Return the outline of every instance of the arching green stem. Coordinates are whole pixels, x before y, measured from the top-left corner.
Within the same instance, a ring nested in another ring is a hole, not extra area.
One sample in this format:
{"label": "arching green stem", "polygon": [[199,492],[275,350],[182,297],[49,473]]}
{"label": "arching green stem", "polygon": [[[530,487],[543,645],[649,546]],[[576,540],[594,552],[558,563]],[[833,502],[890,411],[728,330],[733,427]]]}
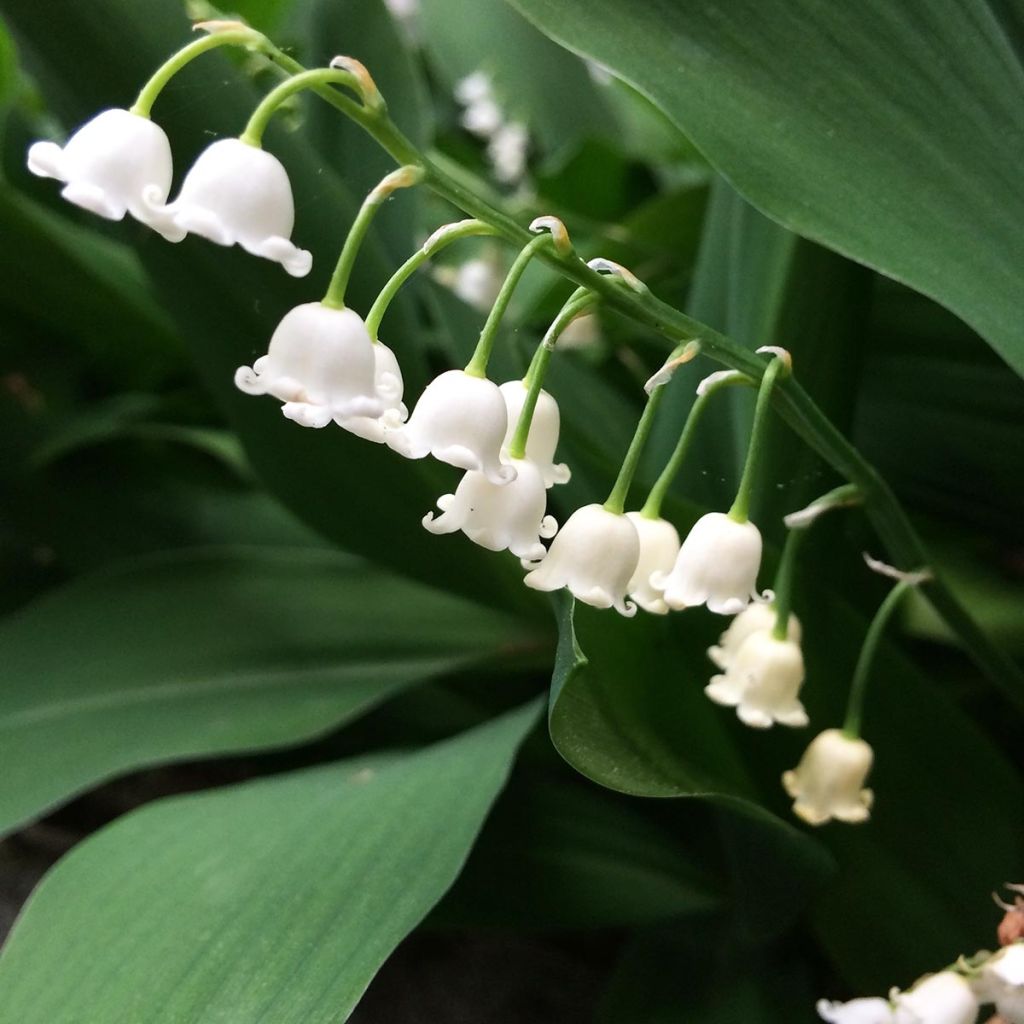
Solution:
{"label": "arching green stem", "polygon": [[263,34],[239,24],[239,28],[216,31],[195,40],[179,50],[160,66],[143,86],[129,112],[148,119],[153,104],[163,89],[176,74],[195,58],[211,50],[225,45],[246,46],[260,49],[269,48],[269,42]]}
{"label": "arching green stem", "polygon": [[777,356],[769,364],[762,376],[758,394],[750,440],[743,472],[736,497],[728,513],[729,517],[738,522],[746,522],[749,514],[750,499],[760,462],[766,435],[766,423],[771,401],[771,395],[776,379],[784,370],[788,369],[786,360]]}
{"label": "arching green stem", "polygon": [[414,185],[422,178],[422,170],[416,166],[406,166],[390,173],[368,193],[348,233],[327,290],[322,301],[323,305],[336,309],[345,309],[345,293],[359,250],[371,223],[383,202],[397,189]]}
{"label": "arching green stem", "polygon": [[509,447],[509,457],[520,460],[525,457],[531,424],[548,365],[558,339],[571,322],[589,309],[599,300],[585,289],[577,289],[566,303],[545,334],[532,359],[523,383],[528,389]]}
{"label": "arching green stem", "polygon": [[849,694],[846,715],[843,727],[844,734],[850,738],[859,738],[867,682],[876,652],[885,628],[903,595],[918,581],[912,578],[900,580],[891,590],[878,609],[869,627],[859,656]]}
{"label": "arching green stem", "polygon": [[[615,482],[604,507],[608,511],[619,514],[623,513],[631,484],[637,468],[642,451],[652,428],[656,412],[665,391],[664,385],[659,385],[652,389]],[[671,363],[686,351],[689,343],[677,347],[666,362]]]}
{"label": "arching green stem", "polygon": [[366,318],[366,325],[372,339],[376,342],[381,321],[387,309],[403,284],[417,269],[448,245],[460,239],[473,236],[488,235],[493,236],[499,234],[497,230],[485,222],[475,219],[469,219],[446,225],[428,238],[424,245],[402,264],[385,285],[374,302]]}
{"label": "arching green stem", "polygon": [[525,245],[512,264],[483,328],[471,359],[465,368],[465,372],[471,376],[486,377],[487,368],[499,325],[516,286],[530,261],[540,249],[554,246],[552,236],[546,233],[537,236]]}
{"label": "arching green stem", "polygon": [[685,459],[700,420],[710,398],[718,391],[724,387],[740,384],[752,385],[751,381],[743,375],[737,374],[723,377],[708,386],[694,401],[674,450],[668,461],[650,491],[641,513],[645,518],[656,519],[660,517],[662,503],[672,483],[676,477]]}
{"label": "arching green stem", "polygon": [[[255,147],[261,147],[263,135],[273,116],[288,99],[301,91],[331,85],[344,85],[360,93],[360,84],[356,76],[349,71],[335,68],[318,68],[297,74],[280,83],[263,98],[252,113],[239,139],[244,142]],[[354,108],[359,106],[348,99]],[[342,99],[348,98],[337,94]]]}

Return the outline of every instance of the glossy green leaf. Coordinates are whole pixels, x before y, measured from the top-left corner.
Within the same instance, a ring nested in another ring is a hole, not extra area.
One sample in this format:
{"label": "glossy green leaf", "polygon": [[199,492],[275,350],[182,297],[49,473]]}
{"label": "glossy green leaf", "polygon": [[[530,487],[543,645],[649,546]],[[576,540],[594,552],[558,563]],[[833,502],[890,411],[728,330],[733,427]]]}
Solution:
{"label": "glossy green leaf", "polygon": [[911,0],[895,5],[885,0],[843,5],[826,0],[736,0],[703,3],[662,0],[637,5],[626,0],[512,0],[516,7],[563,45],[604,63],[656,102],[750,201],[784,225],[928,294],[969,322],[1017,371],[1024,371],[1024,349],[1018,269],[1024,262],[1024,198],[1019,187],[1019,168],[1024,160],[1024,69],[1015,42],[1024,24],[1021,6],[985,0]]}
{"label": "glossy green leaf", "polygon": [[502,617],[324,550],[216,550],[154,557],[83,578],[27,607],[0,625],[0,658],[5,668],[0,702],[0,828],[9,829],[98,781],[144,765],[291,744],[325,732],[376,705],[397,690],[524,642],[522,631]]}
{"label": "glossy green leaf", "polygon": [[229,1020],[234,1024],[336,1024],[346,1020],[382,962],[451,885],[507,775],[516,749],[538,715],[535,703],[417,753],[390,754],[288,774],[214,792],[162,801],[121,819],[75,849],[48,876],[32,897],[0,960],[0,1020],[5,1024],[137,1024],[212,1024]]}

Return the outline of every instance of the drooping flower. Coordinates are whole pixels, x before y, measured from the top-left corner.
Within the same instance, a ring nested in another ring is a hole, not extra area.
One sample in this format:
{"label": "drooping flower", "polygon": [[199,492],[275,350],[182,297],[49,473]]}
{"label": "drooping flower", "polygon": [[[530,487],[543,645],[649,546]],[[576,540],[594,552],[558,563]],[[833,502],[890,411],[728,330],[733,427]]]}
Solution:
{"label": "drooping flower", "polygon": [[[294,224],[294,202],[289,178],[281,162],[269,152],[235,138],[217,140],[201,153],[187,174],[176,199],[162,209],[182,231],[199,235],[215,243],[226,246],[237,244],[252,254],[280,263],[291,276],[302,277],[309,273],[312,265],[312,254],[297,247],[289,240]],[[148,197],[154,203],[158,202],[154,193]]]}
{"label": "drooping flower", "polygon": [[747,725],[757,728],[769,728],[774,722],[799,728],[808,724],[808,717],[799,697],[799,691],[804,679],[804,663],[800,645],[792,640],[776,640],[769,629],[750,633],[738,649],[724,673],[713,677],[704,692],[716,703],[736,707],[738,717]]}
{"label": "drooping flower", "polygon": [[627,516],[608,511],[600,504],[590,504],[576,510],[558,532],[544,558],[524,579],[526,585],[537,590],[552,591],[565,587],[579,600],[598,608],[613,607],[625,616],[635,615],[636,604],[626,599],[628,586],[639,560],[640,544],[635,526]]}
{"label": "drooping flower", "polygon": [[240,390],[253,395],[270,394],[284,403],[283,414],[303,426],[322,428],[333,420],[344,427],[352,417],[380,417],[385,409],[376,388],[374,347],[362,319],[351,309],[333,309],[316,301],[296,306],[286,314],[274,332],[266,354],[255,361],[252,367],[244,366],[236,370],[235,383]]}
{"label": "drooping flower", "polygon": [[[542,388],[538,396],[527,440],[525,457],[539,467],[546,487],[568,482],[572,472],[566,464],[557,464],[553,461],[558,442],[560,429],[560,416],[557,400]],[[503,383],[499,389],[505,402],[508,420],[502,451],[506,453],[513,437],[527,394],[528,389],[520,379]]]}
{"label": "drooping flower", "polygon": [[818,1001],[816,1008],[820,1017],[831,1024],[896,1024],[893,1005],[887,1000],[877,997],[856,999],[843,1003],[823,999]]}
{"label": "drooping flower", "polygon": [[862,787],[873,763],[873,750],[863,739],[848,737],[840,729],[828,729],[819,734],[809,745],[796,769],[784,773],[782,779],[785,790],[794,800],[793,812],[811,825],[820,825],[834,818],[851,824],[866,821],[873,802],[873,791]]}
{"label": "drooping flower", "polygon": [[980,973],[972,984],[973,992],[982,1003],[994,1003],[1000,1016],[1009,1024],[1024,1024],[1024,941],[1017,941],[1008,945],[991,957],[982,965]]}
{"label": "drooping flower", "polygon": [[180,241],[184,233],[162,209],[172,182],[172,155],[169,141],[163,129],[148,118],[120,108],[112,108],[102,112],[80,127],[62,147],[52,142],[37,142],[29,148],[27,161],[29,170],[38,176],[53,178],[66,183],[61,193],[65,199],[102,217],[119,221],[127,213],[156,230],[170,241]]}
{"label": "drooping flower", "polygon": [[382,415],[374,417],[366,416],[355,416],[347,418],[339,423],[344,429],[374,443],[384,443],[386,434],[385,417],[390,416],[393,423],[404,423],[408,417],[408,411],[403,401],[404,383],[397,357],[390,348],[378,341],[373,343],[375,391],[383,409]]}
{"label": "drooping flower", "polygon": [[669,608],[678,609],[706,604],[709,611],[732,616],[743,610],[755,595],[757,574],[760,566],[762,543],[760,533],[754,523],[736,521],[726,514],[715,512],[701,516],[683,543],[671,572],[655,574],[651,581],[653,588],[664,592],[664,599]]}
{"label": "drooping flower", "polygon": [[555,519],[546,513],[546,489],[539,469],[528,460],[510,460],[517,474],[513,482],[497,485],[480,472],[468,471],[460,482],[454,494],[443,495],[437,503],[443,514],[435,518],[431,511],[423,519],[423,526],[436,535],[460,530],[473,542],[492,551],[508,550],[525,562],[534,562],[546,556],[546,549],[540,540],[554,538],[558,527]]}
{"label": "drooping flower", "polygon": [[507,426],[506,406],[498,386],[488,379],[471,375],[462,370],[450,370],[441,374],[427,385],[407,422],[403,425],[395,414],[386,415],[385,443],[404,457],[415,459],[431,454],[439,460],[469,471],[478,471],[495,484],[507,483],[515,478],[516,469],[501,463],[500,452]]}
{"label": "drooping flower", "polygon": [[[718,668],[726,670],[742,644],[752,633],[773,630],[776,620],[776,609],[771,603],[763,601],[754,601],[736,616],[719,638],[718,644],[709,648],[707,652],[710,659]],[[791,613],[788,618],[787,631],[787,638],[797,643],[801,640],[801,626],[796,616]]]}
{"label": "drooping flower", "polygon": [[636,528],[640,546],[637,566],[628,585],[628,594],[641,609],[656,614],[667,614],[669,609],[660,592],[652,587],[650,581],[652,574],[671,570],[680,549],[679,537],[674,525],[661,518],[650,518],[639,512],[626,512],[627,516]]}
{"label": "drooping flower", "polygon": [[892,995],[895,1011],[895,1020],[900,1024],[975,1024],[979,1008],[979,1004],[966,978],[950,969],[928,976],[906,992]]}

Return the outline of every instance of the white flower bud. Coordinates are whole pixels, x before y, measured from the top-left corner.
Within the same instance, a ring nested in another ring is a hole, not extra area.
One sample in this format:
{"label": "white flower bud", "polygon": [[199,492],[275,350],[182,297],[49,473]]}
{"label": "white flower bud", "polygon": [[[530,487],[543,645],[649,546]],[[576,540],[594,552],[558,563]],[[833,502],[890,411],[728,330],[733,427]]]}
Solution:
{"label": "white flower bud", "polygon": [[[205,149],[190,169],[175,200],[163,208],[182,231],[199,235],[218,244],[228,246],[237,244],[252,254],[280,263],[291,276],[302,277],[309,273],[312,265],[312,254],[296,247],[290,240],[294,219],[294,202],[287,172],[279,160],[267,151],[234,138],[218,140]],[[148,198],[156,203],[155,194]]]}
{"label": "white flower bud", "polygon": [[235,382],[240,390],[253,395],[270,394],[284,402],[283,413],[302,426],[323,427],[333,420],[344,426],[349,417],[379,417],[385,409],[376,389],[374,347],[362,319],[351,309],[332,309],[317,301],[296,306],[286,314],[274,332],[266,354],[255,361],[252,367],[243,366],[236,371]]}
{"label": "white flower bud", "polygon": [[866,821],[873,801],[873,791],[862,788],[873,763],[873,751],[865,740],[845,736],[840,729],[828,729],[819,734],[809,745],[796,769],[784,773],[782,779],[785,790],[794,800],[793,812],[811,825],[820,825],[834,818],[851,824]]}
{"label": "white flower bud", "polygon": [[423,520],[424,527],[434,534],[445,534],[460,530],[473,542],[492,551],[508,550],[525,562],[534,562],[546,556],[546,549],[540,540],[553,538],[558,529],[556,519],[546,514],[546,489],[540,472],[534,464],[525,460],[512,460],[512,465],[518,473],[511,483],[495,484],[480,472],[467,472],[460,482],[454,494],[443,495],[437,503],[443,514],[435,519],[433,513],[428,513]]}
{"label": "white flower bud", "polygon": [[820,1017],[831,1024],[897,1024],[892,1005],[888,1000],[877,997],[859,998],[843,1003],[830,1001],[823,999],[818,1001],[816,1008]]}
{"label": "white flower bud", "polygon": [[975,1024],[980,1006],[967,979],[953,971],[946,970],[929,976],[905,993],[892,995],[895,1008],[895,1020],[901,1024]]}
{"label": "white flower bud", "polygon": [[[547,487],[568,482],[571,476],[570,468],[564,464],[557,464],[553,461],[558,442],[560,429],[560,416],[557,400],[542,388],[538,395],[526,446],[526,458],[538,466]],[[502,449],[503,455],[507,452],[518,423],[528,390],[521,380],[502,383],[500,390],[506,406],[508,422]]]}
{"label": "white flower bud", "polygon": [[1017,941],[1001,949],[983,964],[980,973],[972,984],[975,995],[982,1003],[994,1003],[999,1014],[1007,1024],[1024,1024],[1024,941]]}
{"label": "white flower bud", "polygon": [[733,615],[744,609],[754,595],[762,550],[761,535],[752,522],[737,522],[724,513],[713,512],[705,515],[698,520],[683,543],[673,569],[668,574],[656,573],[651,581],[653,588],[664,592],[664,600],[669,607],[677,610],[706,603],[709,610],[720,614]]}
{"label": "white flower bud", "polygon": [[[726,670],[741,645],[752,633],[773,629],[776,621],[776,611],[773,605],[764,601],[753,601],[733,619],[729,626],[720,636],[718,645],[710,647],[707,652],[710,659],[718,668]],[[801,626],[796,616],[791,613],[788,618],[787,638],[797,643],[801,640]]]}
{"label": "white flower bud", "polygon": [[756,728],[769,728],[774,722],[799,728],[808,724],[808,717],[798,695],[805,676],[803,656],[799,645],[792,640],[776,640],[769,629],[752,632],[739,647],[724,674],[714,676],[704,691],[716,703],[735,707],[741,722]]}
{"label": "white flower bud", "polygon": [[566,586],[578,600],[599,608],[613,607],[625,616],[635,615],[636,605],[626,599],[627,588],[638,563],[640,551],[639,538],[635,527],[627,516],[610,512],[597,503],[578,508],[562,527],[542,562],[523,579],[527,586],[542,591],[553,591]]}
{"label": "white flower bud", "polygon": [[169,142],[163,129],[149,119],[119,108],[104,110],[78,129],[63,147],[51,142],[37,142],[30,147],[27,161],[29,170],[38,176],[54,178],[65,183],[62,195],[69,201],[105,218],[119,221],[127,213],[161,233],[170,241],[180,241],[185,235],[162,210],[172,181],[172,156]]}
{"label": "white flower bud", "polygon": [[408,411],[402,400],[404,391],[404,382],[398,361],[392,350],[378,340],[372,344],[374,359],[374,380],[375,390],[384,412],[380,417],[356,416],[346,418],[338,423],[346,430],[374,443],[384,443],[386,434],[385,417],[389,417],[393,423],[404,423],[408,417]]}
{"label": "white flower bud", "polygon": [[667,614],[669,610],[660,593],[651,586],[650,579],[654,572],[666,572],[672,568],[680,548],[680,540],[674,525],[661,518],[649,518],[638,512],[626,512],[627,516],[636,528],[640,544],[638,564],[628,585],[628,593],[638,606],[648,612],[656,614]]}
{"label": "white flower bud", "polygon": [[461,370],[451,370],[443,373],[427,385],[405,426],[393,413],[385,415],[385,442],[394,450],[407,458],[418,459],[430,454],[441,461],[469,471],[479,471],[495,484],[507,483],[515,478],[515,469],[500,462],[500,451],[507,427],[506,407],[498,386],[488,379],[470,375]]}

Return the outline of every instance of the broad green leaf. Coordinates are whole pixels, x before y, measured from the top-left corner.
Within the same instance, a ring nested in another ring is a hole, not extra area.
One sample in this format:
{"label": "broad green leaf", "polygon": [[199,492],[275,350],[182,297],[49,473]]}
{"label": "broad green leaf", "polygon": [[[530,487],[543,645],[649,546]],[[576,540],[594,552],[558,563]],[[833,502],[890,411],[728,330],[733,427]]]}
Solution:
{"label": "broad green leaf", "polygon": [[513,0],[514,5],[555,40],[603,63],[658,104],[744,196],[784,226],[877,269],[938,300],[970,324],[1018,371],[1024,371],[1024,337],[1018,268],[1024,263],[1024,198],[1019,187],[1019,168],[1024,160],[1024,71],[1015,42],[1024,21],[1019,5],[983,0],[911,0],[895,5],[885,0],[843,5],[826,0],[738,0],[729,3],[662,0],[638,5],[625,0]]}
{"label": "broad green leaf", "polygon": [[507,619],[324,550],[214,550],[156,556],[83,578],[37,601],[0,625],[0,661],[4,666],[4,685],[0,699],[0,828],[9,829],[102,779],[145,765],[292,744],[335,728],[402,688],[523,643],[523,633]]}
{"label": "broad green leaf", "polygon": [[229,1020],[234,1024],[337,1024],[346,1020],[383,961],[454,881],[491,805],[503,785],[519,743],[538,717],[534,703],[444,742],[409,754],[388,754],[287,774],[205,794],[161,801],[126,816],[83,843],[58,864],[32,896],[0,959],[0,1020],[5,1024],[138,1024],[213,1024]]}

